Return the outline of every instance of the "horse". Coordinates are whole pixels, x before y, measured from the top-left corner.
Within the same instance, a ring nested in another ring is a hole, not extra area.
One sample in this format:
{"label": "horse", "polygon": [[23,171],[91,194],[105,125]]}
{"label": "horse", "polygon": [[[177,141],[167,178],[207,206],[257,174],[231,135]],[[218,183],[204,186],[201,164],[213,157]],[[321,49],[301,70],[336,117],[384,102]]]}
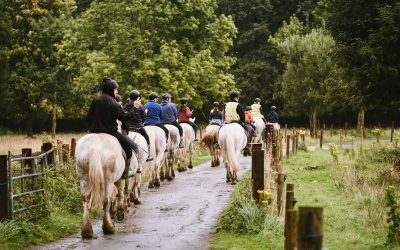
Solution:
{"label": "horse", "polygon": [[225,163],[226,169],[226,173],[227,182],[231,182],[232,185],[236,184],[237,180],[237,173],[240,167],[238,160],[241,150],[245,148],[247,143],[247,137],[243,128],[240,124],[236,123],[230,123],[221,127],[219,131],[218,141],[221,148],[221,153]]}
{"label": "horse", "polygon": [[150,154],[153,158],[153,161],[149,162],[149,175],[150,179],[148,187],[150,188],[159,187],[160,185],[160,169],[162,165],[165,158],[165,153],[167,146],[167,141],[164,130],[159,127],[152,125],[144,127],[149,137],[150,141]]}
{"label": "horse", "polygon": [[167,124],[165,126],[169,131],[169,143],[167,147],[168,152],[166,161],[165,162],[165,172],[163,168],[160,177],[162,181],[165,178],[170,181],[175,177],[175,175],[173,167],[179,146],[180,140],[180,136],[178,128],[173,125]]}
{"label": "horse", "polygon": [[212,157],[211,163],[211,167],[219,166],[220,164],[219,155],[220,157],[220,149],[216,148],[215,145],[218,141],[218,136],[220,127],[219,125],[211,124],[206,127],[205,132],[202,139],[201,138],[200,145],[203,147],[208,147],[210,153]]}
{"label": "horse", "polygon": [[258,117],[256,117],[254,118],[255,132],[255,137],[253,139],[253,143],[262,143],[263,139],[263,135],[265,128],[265,124],[262,118]]}
{"label": "horse", "polygon": [[131,131],[130,133],[129,131],[128,137],[132,139],[138,146],[139,151],[138,154],[138,166],[137,169],[132,169],[131,170],[136,174],[129,180],[128,189],[129,197],[129,201],[132,202],[137,205],[137,204],[141,204],[140,197],[140,191],[141,177],[141,173],[137,173],[138,168],[143,169],[144,169],[145,164],[150,152],[148,152],[148,145],[146,139],[139,133]]}
{"label": "horse", "polygon": [[[111,218],[110,211],[114,188],[115,186],[117,190],[116,201],[117,219],[122,220],[127,207],[125,202],[124,193],[124,188],[125,182],[121,177],[125,168],[125,161],[123,155],[123,150],[118,141],[114,136],[105,133],[93,134],[94,133],[85,135],[77,141],[75,157],[76,159],[76,172],[80,182],[80,190],[82,195],[83,211],[81,234],[83,238],[93,238],[93,231],[89,216],[90,210],[103,206],[104,213],[103,218],[103,230],[104,234],[111,234],[115,233],[115,228]],[[131,160],[131,167],[134,168],[138,163],[134,153]]]}
{"label": "horse", "polygon": [[187,170],[186,166],[188,153],[189,153],[189,162],[187,167],[189,168],[193,168],[192,161],[192,143],[194,142],[195,138],[195,134],[193,129],[189,124],[185,123],[179,123],[182,127],[183,131],[183,148],[179,148],[177,155],[178,163],[178,168],[177,168],[179,172],[185,171]]}

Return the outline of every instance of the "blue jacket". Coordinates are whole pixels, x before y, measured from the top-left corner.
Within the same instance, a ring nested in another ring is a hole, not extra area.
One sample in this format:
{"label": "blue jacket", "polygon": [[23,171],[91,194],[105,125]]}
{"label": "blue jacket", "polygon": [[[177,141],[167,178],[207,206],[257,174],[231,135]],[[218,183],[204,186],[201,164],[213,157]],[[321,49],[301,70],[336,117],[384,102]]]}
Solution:
{"label": "blue jacket", "polygon": [[171,123],[177,121],[178,117],[178,113],[176,105],[167,101],[162,101],[161,105],[162,109],[162,117],[161,122],[164,123]]}
{"label": "blue jacket", "polygon": [[152,100],[147,103],[144,106],[147,112],[145,119],[144,125],[157,125],[161,123],[162,111],[161,105],[156,102],[153,100]]}

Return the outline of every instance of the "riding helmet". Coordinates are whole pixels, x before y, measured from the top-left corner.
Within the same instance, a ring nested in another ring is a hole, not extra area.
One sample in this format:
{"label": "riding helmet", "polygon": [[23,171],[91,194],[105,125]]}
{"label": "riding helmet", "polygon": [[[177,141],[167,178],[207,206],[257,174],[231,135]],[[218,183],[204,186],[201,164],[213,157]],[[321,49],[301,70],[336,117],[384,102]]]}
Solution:
{"label": "riding helmet", "polygon": [[132,92],[131,90],[130,97],[129,95],[130,100],[134,101],[138,99],[140,96],[141,98],[141,95],[139,91],[137,90],[133,90]]}
{"label": "riding helmet", "polygon": [[219,107],[219,102],[215,101],[213,104],[213,107]]}
{"label": "riding helmet", "polygon": [[155,92],[151,92],[149,96],[149,100],[153,100],[159,97],[157,93]]}
{"label": "riding helmet", "polygon": [[165,93],[162,95],[162,99],[165,100],[169,99],[167,98],[172,98],[172,97],[169,93]]}
{"label": "riding helmet", "polygon": [[252,107],[251,106],[248,106],[244,109],[247,111],[251,111],[252,109]]}
{"label": "riding helmet", "polygon": [[237,91],[234,91],[230,92],[230,98],[233,102],[234,98],[239,97],[240,97],[240,93]]}
{"label": "riding helmet", "polygon": [[271,106],[271,110],[277,110],[276,106]]}
{"label": "riding helmet", "polygon": [[188,100],[186,97],[182,97],[181,100],[181,104],[187,104]]}
{"label": "riding helmet", "polygon": [[255,100],[253,101],[257,102],[261,102],[261,99],[259,98],[255,98]]}
{"label": "riding helmet", "polygon": [[114,89],[118,89],[119,87],[118,83],[114,80],[109,78],[104,78],[106,79],[103,79],[101,87],[102,92],[109,95],[113,97],[115,97],[114,94]]}

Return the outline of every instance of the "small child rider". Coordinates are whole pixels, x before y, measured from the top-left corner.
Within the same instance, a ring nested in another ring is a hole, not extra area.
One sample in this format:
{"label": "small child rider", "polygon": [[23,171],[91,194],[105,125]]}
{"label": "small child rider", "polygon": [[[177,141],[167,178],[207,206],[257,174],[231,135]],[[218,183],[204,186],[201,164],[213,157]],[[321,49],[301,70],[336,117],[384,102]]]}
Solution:
{"label": "small child rider", "polygon": [[182,98],[181,99],[181,106],[178,111],[178,119],[179,123],[186,123],[190,125],[194,130],[195,136],[195,141],[198,141],[196,132],[197,130],[197,126],[194,122],[190,121],[191,115],[192,115],[192,111],[190,109],[187,104],[188,100],[188,99],[184,97]]}
{"label": "small child rider", "polygon": [[260,104],[261,100],[260,98],[255,98],[254,102],[255,103],[251,105],[253,117],[257,117],[261,118],[264,122],[265,123],[267,122],[263,114],[262,113],[262,108]]}

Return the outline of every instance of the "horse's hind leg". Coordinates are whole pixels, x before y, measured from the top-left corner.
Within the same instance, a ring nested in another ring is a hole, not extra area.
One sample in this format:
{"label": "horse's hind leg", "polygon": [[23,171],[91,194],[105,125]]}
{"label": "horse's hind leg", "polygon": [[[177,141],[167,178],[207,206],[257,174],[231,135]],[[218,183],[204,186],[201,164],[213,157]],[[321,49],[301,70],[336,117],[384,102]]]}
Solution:
{"label": "horse's hind leg", "polygon": [[103,217],[103,226],[102,226],[104,234],[114,234],[115,232],[115,228],[111,219],[110,212],[111,203],[114,185],[109,183],[106,183],[106,198],[103,205],[104,214]]}
{"label": "horse's hind leg", "polygon": [[83,198],[83,214],[82,221],[81,234],[82,238],[88,239],[89,238],[93,238],[93,231],[92,226],[90,222],[89,211],[88,203],[88,199],[84,197]]}
{"label": "horse's hind leg", "polygon": [[189,163],[188,168],[192,169],[193,168],[192,161],[192,144],[190,144],[189,147]]}
{"label": "horse's hind leg", "polygon": [[225,162],[226,168],[226,176],[227,180],[226,181],[227,183],[231,182],[231,178],[229,168],[229,166],[227,162]]}
{"label": "horse's hind leg", "polygon": [[157,166],[156,168],[155,175],[154,186],[156,187],[160,187],[161,183],[160,182],[160,176],[159,171],[161,167],[162,169],[162,166]]}

